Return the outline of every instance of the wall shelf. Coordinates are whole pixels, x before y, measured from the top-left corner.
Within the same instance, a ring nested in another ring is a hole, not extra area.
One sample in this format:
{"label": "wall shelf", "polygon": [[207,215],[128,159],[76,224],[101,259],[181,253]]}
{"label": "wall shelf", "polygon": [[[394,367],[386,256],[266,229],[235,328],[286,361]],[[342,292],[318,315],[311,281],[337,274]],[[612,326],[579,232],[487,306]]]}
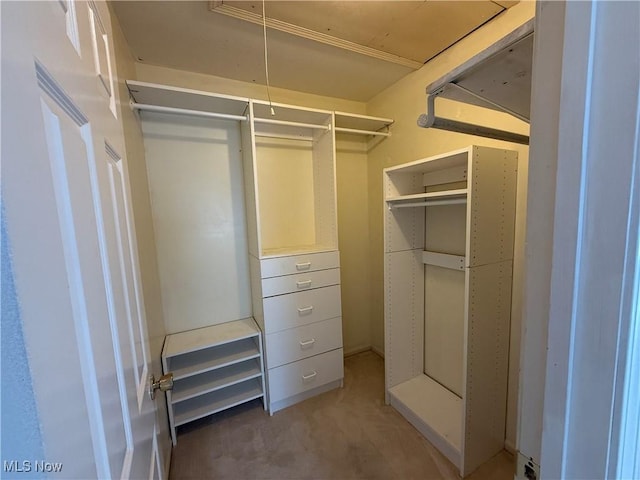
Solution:
{"label": "wall shelf", "polygon": [[389,127],[395,122],[390,119],[341,112],[335,111],[335,131],[344,133],[377,136],[390,136]]}
{"label": "wall shelf", "polygon": [[387,205],[391,208],[430,206],[454,204],[465,203],[467,196],[467,189],[456,189],[434,192],[429,192],[404,195],[386,198]]}

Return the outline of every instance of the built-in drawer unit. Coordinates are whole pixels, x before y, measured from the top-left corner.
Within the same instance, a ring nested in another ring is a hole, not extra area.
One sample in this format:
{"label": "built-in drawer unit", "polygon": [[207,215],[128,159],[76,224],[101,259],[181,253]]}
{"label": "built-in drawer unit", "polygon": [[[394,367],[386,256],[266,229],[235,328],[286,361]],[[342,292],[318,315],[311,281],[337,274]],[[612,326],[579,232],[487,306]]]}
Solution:
{"label": "built-in drawer unit", "polygon": [[265,332],[267,334],[290,328],[296,327],[327,319],[341,316],[341,308],[340,285],[332,286],[267,298],[263,299]]}
{"label": "built-in drawer unit", "polygon": [[341,348],[275,368],[269,370],[270,398],[271,404],[275,403],[293,396],[341,379],[343,378],[343,350]]}
{"label": "built-in drawer unit", "polygon": [[267,368],[273,368],[321,353],[342,347],[342,331],[341,318],[337,317],[308,325],[268,334],[266,344]]}
{"label": "built-in drawer unit", "polygon": [[328,286],[340,284],[340,271],[337,267],[332,269],[314,271],[296,274],[262,279],[262,293],[263,297],[268,297]]}
{"label": "built-in drawer unit", "polygon": [[339,267],[339,251],[326,252],[307,254],[277,257],[262,259],[260,263],[261,278],[267,278],[313,271],[330,269]]}

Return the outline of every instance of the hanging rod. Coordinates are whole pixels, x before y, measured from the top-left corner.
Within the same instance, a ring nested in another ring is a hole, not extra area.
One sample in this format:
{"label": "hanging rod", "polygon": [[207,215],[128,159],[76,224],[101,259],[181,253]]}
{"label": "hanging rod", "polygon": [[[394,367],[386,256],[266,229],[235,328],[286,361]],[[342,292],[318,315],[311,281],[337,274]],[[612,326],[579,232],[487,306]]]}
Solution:
{"label": "hanging rod", "polygon": [[463,204],[467,202],[466,198],[460,198],[462,199],[439,200],[435,200],[420,202],[398,203],[393,203],[388,205],[389,210],[394,209],[400,208],[415,207],[424,207],[444,205]]}
{"label": "hanging rod", "polygon": [[300,127],[323,130],[331,130],[331,125],[323,125],[304,123],[289,121],[278,120],[265,118],[259,118],[258,117],[254,118],[254,123],[262,123],[279,125]]}
{"label": "hanging rod", "polygon": [[455,120],[435,116],[435,99],[438,94],[429,94],[427,97],[427,113],[419,116],[417,123],[421,128],[433,128],[473,135],[516,143],[527,145],[529,144],[529,137],[521,134],[463,122]]}
{"label": "hanging rod", "polygon": [[147,104],[142,104],[131,101],[130,105],[133,110],[143,110],[184,115],[196,116],[229,120],[238,120],[243,121],[247,120],[247,116],[210,112],[163,106]]}
{"label": "hanging rod", "polygon": [[385,132],[373,131],[354,129],[342,127],[335,127],[335,131],[338,132],[361,134],[377,136],[382,136],[387,137],[391,135],[391,133],[389,132]]}

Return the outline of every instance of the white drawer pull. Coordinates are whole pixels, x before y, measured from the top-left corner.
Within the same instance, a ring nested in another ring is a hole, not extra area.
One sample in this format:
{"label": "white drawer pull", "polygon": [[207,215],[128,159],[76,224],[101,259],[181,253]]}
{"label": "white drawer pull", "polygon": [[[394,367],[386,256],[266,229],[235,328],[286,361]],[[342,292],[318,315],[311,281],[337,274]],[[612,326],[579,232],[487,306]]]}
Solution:
{"label": "white drawer pull", "polygon": [[306,306],[308,307],[297,308],[299,315],[307,315],[313,312],[313,306]]}
{"label": "white drawer pull", "polygon": [[304,375],[302,375],[302,379],[304,383],[308,382],[314,378],[315,376],[316,378],[317,373],[316,371],[312,371],[314,372]]}
{"label": "white drawer pull", "polygon": [[296,269],[299,271],[309,270],[311,266],[311,262],[306,262],[304,263],[296,263]]}
{"label": "white drawer pull", "polygon": [[309,347],[313,345],[315,343],[315,339],[313,337],[312,339],[304,341],[301,341],[299,342],[301,349],[305,349],[305,347]]}
{"label": "white drawer pull", "polygon": [[304,281],[298,281],[297,280],[296,285],[298,289],[308,288],[311,286],[312,282],[311,280],[306,280]]}

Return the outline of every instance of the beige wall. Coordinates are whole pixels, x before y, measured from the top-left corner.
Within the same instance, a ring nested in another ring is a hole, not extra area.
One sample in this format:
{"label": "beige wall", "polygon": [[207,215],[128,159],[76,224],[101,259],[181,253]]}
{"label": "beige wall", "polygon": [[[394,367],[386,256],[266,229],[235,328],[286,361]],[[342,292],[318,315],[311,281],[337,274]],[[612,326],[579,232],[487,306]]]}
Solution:
{"label": "beige wall", "polygon": [[[420,129],[415,122],[420,114],[425,113],[426,100],[425,87],[507,34],[533,17],[535,12],[535,2],[521,2],[441,54],[422,68],[402,79],[378,95],[367,104],[367,114],[395,119],[391,137],[370,151],[368,160],[370,261],[369,266],[371,279],[370,308],[373,348],[384,349],[383,260],[383,221],[382,168],[442,153],[473,144],[512,149],[519,152],[518,196],[514,261],[514,286],[512,304],[512,339],[510,353],[509,409],[507,423],[507,441],[515,448],[518,373],[519,369],[519,348],[522,302],[522,271],[526,209],[528,147],[520,145],[432,129]],[[528,134],[527,125],[506,115],[439,99],[436,103],[437,115]]]}
{"label": "beige wall", "polygon": [[[118,112],[123,125],[126,153],[123,160],[129,177],[131,199],[137,243],[140,271],[150,346],[151,364],[149,373],[153,373],[157,376],[162,374],[160,359],[166,331],[161,304],[160,290],[154,233],[152,221],[145,160],[145,154],[140,123],[128,105],[129,95],[125,82],[126,79],[135,78],[135,67],[134,62],[116,16],[111,11],[112,32],[115,51],[115,65],[120,103]],[[158,416],[160,447],[165,463],[170,460],[170,442],[165,395],[159,395],[156,401]]]}

